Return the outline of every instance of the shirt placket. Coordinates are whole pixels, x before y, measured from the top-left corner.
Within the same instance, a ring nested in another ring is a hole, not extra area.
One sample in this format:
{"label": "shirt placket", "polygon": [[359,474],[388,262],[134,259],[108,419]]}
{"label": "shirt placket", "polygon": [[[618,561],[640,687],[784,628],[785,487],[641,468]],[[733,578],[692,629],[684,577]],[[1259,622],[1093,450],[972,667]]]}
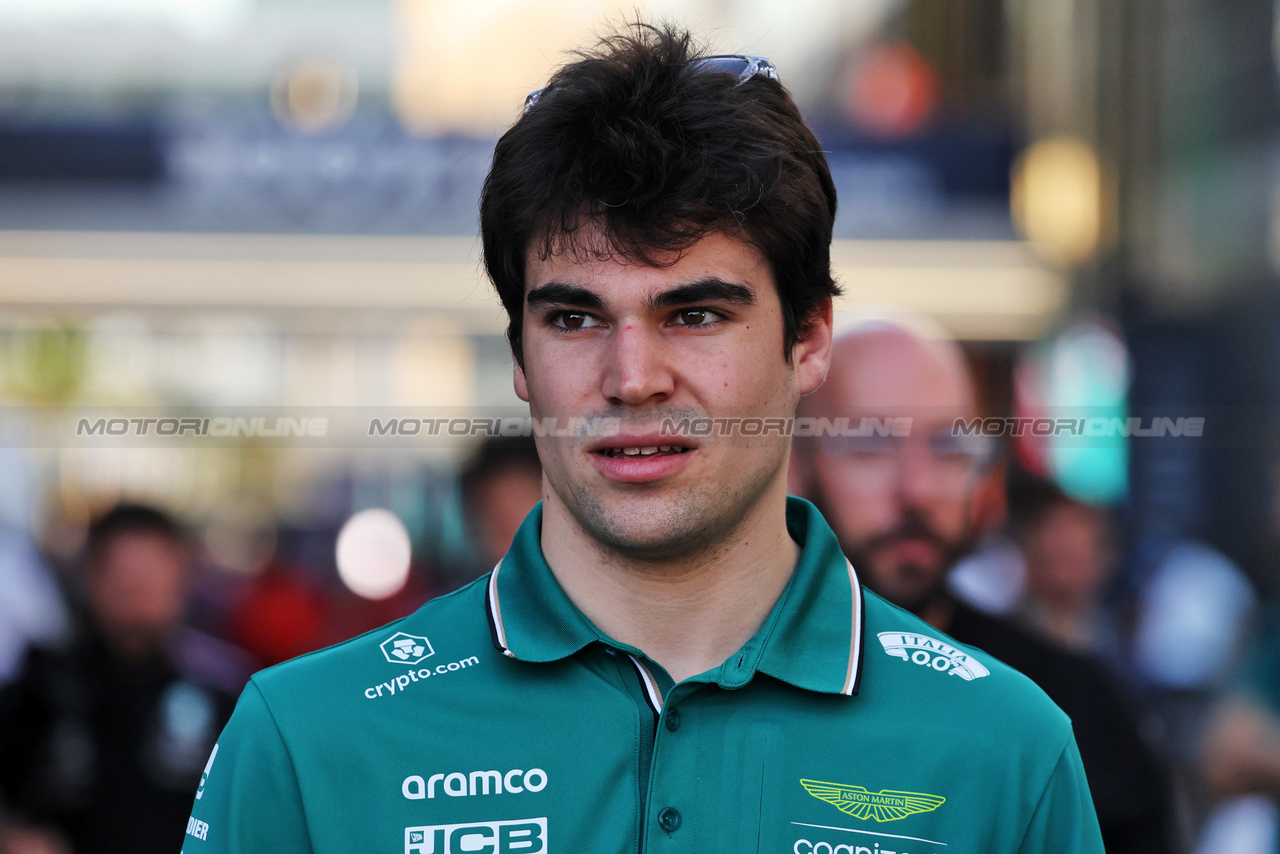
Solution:
{"label": "shirt placket", "polygon": [[[714,804],[739,794],[739,767],[726,767],[724,722],[701,722],[704,693],[720,691],[718,687],[695,678],[674,686],[662,667],[642,657],[621,654],[617,657],[633,667],[635,699],[643,705],[639,757],[643,768],[640,773],[640,825],[636,849],[643,854],[676,854],[732,850],[729,837],[736,837],[739,829],[728,827]],[[705,743],[699,734],[710,732],[722,736]]]}

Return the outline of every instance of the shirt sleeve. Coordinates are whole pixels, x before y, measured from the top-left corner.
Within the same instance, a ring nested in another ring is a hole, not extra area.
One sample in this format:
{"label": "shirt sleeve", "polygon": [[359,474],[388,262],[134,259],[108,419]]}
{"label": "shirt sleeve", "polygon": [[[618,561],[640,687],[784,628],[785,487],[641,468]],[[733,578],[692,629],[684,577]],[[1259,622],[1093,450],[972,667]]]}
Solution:
{"label": "shirt sleeve", "polygon": [[1018,854],[1104,854],[1104,846],[1082,763],[1073,735],[1068,740],[1061,753],[1031,819]]}
{"label": "shirt sleeve", "polygon": [[312,847],[295,769],[276,721],[257,686],[251,681],[246,687],[229,722],[221,734],[206,765],[188,824],[182,854],[253,854],[282,851],[294,854],[312,854]]}

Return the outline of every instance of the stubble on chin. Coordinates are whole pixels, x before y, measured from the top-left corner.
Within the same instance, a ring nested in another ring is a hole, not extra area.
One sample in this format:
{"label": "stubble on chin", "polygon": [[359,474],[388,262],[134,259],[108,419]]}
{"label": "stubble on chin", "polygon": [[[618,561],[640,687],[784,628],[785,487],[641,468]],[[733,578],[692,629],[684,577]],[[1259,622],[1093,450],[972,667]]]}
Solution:
{"label": "stubble on chin", "polygon": [[918,616],[923,616],[924,612],[940,598],[945,595],[945,580],[946,570],[932,570],[914,565],[898,569],[897,573],[907,575],[911,583],[894,586],[883,585],[882,595],[894,604]]}
{"label": "stubble on chin", "polygon": [[580,487],[573,492],[565,507],[587,536],[603,549],[635,562],[667,562],[697,555],[709,555],[735,541],[773,482],[780,476],[786,456],[781,456],[776,465],[755,472],[753,477],[739,484],[680,489],[665,485],[648,489],[598,491]]}

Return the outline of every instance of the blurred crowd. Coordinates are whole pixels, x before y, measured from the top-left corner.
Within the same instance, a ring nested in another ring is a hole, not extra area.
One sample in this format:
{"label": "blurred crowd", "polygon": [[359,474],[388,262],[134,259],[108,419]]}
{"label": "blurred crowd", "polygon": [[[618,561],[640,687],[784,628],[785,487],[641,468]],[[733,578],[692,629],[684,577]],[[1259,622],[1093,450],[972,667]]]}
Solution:
{"label": "blurred crowd", "polygon": [[[1128,540],[1124,506],[1090,502],[1020,465],[996,437],[958,434],[955,421],[992,413],[965,349],[928,326],[906,319],[854,323],[836,342],[828,383],[802,402],[801,415],[882,423],[909,416],[912,429],[795,439],[790,489],[819,505],[866,586],[962,642],[983,648],[1035,680],[1072,718],[1109,852],[1263,852],[1277,849],[1275,797],[1280,796],[1280,621],[1270,616],[1243,570],[1207,544],[1188,540],[1140,550]],[[380,600],[360,600],[300,556],[282,550],[251,579],[218,572],[191,529],[166,508],[124,502],[94,518],[79,549],[42,552],[28,532],[11,525],[0,531],[0,854],[177,851],[210,750],[251,672],[376,627],[487,571],[501,557],[521,519],[541,496],[541,473],[531,439],[484,442],[457,470],[456,493],[465,521],[467,558],[455,567],[414,564],[403,588]]]}
{"label": "blurred crowd", "polygon": [[304,549],[278,550],[250,578],[221,569],[200,545],[202,538],[168,509],[141,503],[117,503],[95,517],[70,561],[61,559],[62,549],[40,550],[28,532],[9,524],[0,529],[0,852],[7,854],[80,854],[84,852],[175,852],[180,850],[193,797],[215,742],[249,676],[253,671],[367,631],[412,612],[423,602],[477,576],[500,559],[520,522],[540,497],[541,469],[531,440],[519,439],[485,443],[459,470],[456,487],[465,520],[467,546],[452,566],[430,566],[415,560],[402,587],[380,600],[361,598],[342,585],[324,561],[307,562]]}

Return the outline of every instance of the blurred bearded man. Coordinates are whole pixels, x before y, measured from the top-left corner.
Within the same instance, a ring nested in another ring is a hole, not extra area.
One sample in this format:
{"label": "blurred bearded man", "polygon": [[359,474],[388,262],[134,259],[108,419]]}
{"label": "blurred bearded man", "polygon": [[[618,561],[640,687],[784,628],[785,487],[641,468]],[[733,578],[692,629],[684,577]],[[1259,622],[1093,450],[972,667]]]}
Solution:
{"label": "blurred bearded man", "polygon": [[816,504],[831,525],[845,553],[871,589],[959,641],[984,650],[1029,676],[1072,718],[1108,853],[1155,854],[1172,850],[1170,804],[1165,772],[1143,741],[1126,699],[1100,662],[1050,645],[1005,621],[986,615],[948,593],[947,572],[972,546],[977,530],[975,499],[989,474],[995,450],[989,437],[962,434],[954,424],[977,416],[976,392],[965,358],[955,341],[914,330],[929,328],[924,321],[909,319],[901,323],[867,321],[833,342],[831,366],[825,385],[803,401],[799,415],[816,419],[845,419],[861,435],[821,435],[795,440],[792,483]]}

